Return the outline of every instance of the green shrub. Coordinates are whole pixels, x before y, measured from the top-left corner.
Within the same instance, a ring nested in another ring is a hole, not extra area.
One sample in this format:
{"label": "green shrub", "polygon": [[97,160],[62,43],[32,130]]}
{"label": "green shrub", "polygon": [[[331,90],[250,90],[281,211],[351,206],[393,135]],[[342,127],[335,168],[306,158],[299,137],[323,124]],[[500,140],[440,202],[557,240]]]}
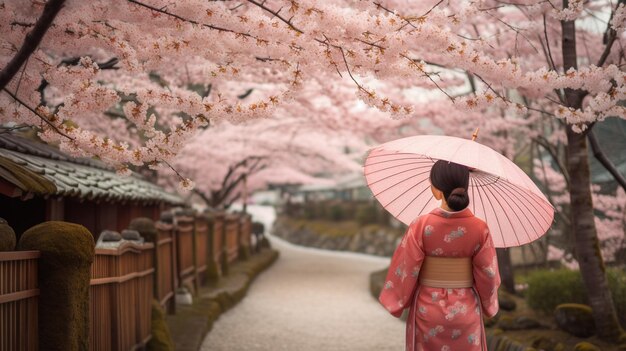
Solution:
{"label": "green shrub", "polygon": [[342,206],[338,204],[335,204],[330,206],[329,211],[329,219],[335,221],[339,221],[343,220],[345,216],[345,212]]}
{"label": "green shrub", "polygon": [[373,224],[377,222],[377,211],[375,205],[371,204],[361,204],[356,209],[355,218],[357,222],[361,225]]}
{"label": "green shrub", "polygon": [[583,303],[587,300],[586,291],[583,285],[579,271],[572,271],[564,269],[560,269],[555,271],[541,270],[531,273],[528,279],[528,287],[526,296],[529,306],[533,309],[544,312],[551,315],[556,306],[563,303]]}
{"label": "green shrub", "polygon": [[[541,311],[548,314],[552,314],[557,305],[567,303],[589,304],[587,293],[579,271],[573,271],[565,269],[557,270],[539,270],[530,274],[528,281],[528,288],[526,293],[526,297],[529,307],[535,310]],[[626,323],[626,271],[615,268],[609,268],[607,272],[608,281],[616,309],[619,317],[622,323]]]}
{"label": "green shrub", "polygon": [[314,220],[312,219],[317,219],[318,215],[316,209],[316,207],[314,203],[306,203],[303,209],[303,214],[305,219]]}

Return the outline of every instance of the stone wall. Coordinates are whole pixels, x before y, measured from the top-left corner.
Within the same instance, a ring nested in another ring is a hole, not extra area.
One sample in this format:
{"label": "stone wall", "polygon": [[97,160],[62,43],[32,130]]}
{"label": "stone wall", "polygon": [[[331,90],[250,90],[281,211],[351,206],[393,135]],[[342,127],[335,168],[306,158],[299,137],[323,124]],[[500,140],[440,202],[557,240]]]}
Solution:
{"label": "stone wall", "polygon": [[391,256],[395,250],[403,234],[402,230],[391,228],[387,228],[376,225],[370,225],[359,228],[357,228],[355,233],[347,233],[343,235],[329,235],[322,232],[318,232],[305,225],[296,225],[294,222],[284,218],[278,218],[274,225],[273,234],[291,243],[304,246],[330,250],[357,252],[381,256]]}

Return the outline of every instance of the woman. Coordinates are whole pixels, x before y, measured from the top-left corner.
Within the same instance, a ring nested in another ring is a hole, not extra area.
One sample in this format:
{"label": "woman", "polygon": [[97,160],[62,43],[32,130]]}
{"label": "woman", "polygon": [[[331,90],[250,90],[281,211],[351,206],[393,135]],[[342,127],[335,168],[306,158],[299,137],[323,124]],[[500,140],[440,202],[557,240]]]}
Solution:
{"label": "woman", "polygon": [[469,171],[467,167],[454,163],[438,160],[430,171],[431,190],[435,198],[441,201],[441,206],[426,214],[418,217],[412,222],[393,256],[379,300],[393,316],[399,317],[405,308],[409,308],[406,339],[407,351],[429,350],[444,351],[454,351],[487,350],[483,324],[483,315],[491,319],[498,311],[497,292],[500,282],[495,249],[486,223],[473,215],[469,207],[468,187],[469,181]]}

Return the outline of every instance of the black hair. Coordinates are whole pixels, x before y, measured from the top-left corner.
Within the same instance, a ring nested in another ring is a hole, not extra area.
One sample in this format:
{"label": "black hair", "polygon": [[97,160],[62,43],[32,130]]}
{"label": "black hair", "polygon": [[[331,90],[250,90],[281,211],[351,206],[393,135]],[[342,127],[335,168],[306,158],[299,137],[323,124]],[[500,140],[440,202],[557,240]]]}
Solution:
{"label": "black hair", "polygon": [[469,197],[467,192],[469,184],[469,171],[468,167],[455,163],[442,160],[437,160],[430,171],[430,180],[432,185],[443,192],[443,195],[447,203],[448,207],[455,211],[459,211],[465,209],[469,204]]}

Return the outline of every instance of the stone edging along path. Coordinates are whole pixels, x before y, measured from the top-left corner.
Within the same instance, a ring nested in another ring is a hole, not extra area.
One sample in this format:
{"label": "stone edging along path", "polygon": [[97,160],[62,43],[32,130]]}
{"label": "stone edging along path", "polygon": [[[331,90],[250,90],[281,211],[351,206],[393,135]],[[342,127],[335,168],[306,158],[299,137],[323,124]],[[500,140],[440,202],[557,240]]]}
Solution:
{"label": "stone edging along path", "polygon": [[279,258],[279,252],[273,249],[263,249],[260,253],[252,255],[248,260],[236,263],[230,267],[230,272],[215,285],[201,288],[192,305],[184,306],[177,306],[176,314],[167,316],[166,320],[173,340],[176,351],[197,351],[206,335],[220,315],[235,305],[244,298],[251,283],[257,276],[272,265]]}

